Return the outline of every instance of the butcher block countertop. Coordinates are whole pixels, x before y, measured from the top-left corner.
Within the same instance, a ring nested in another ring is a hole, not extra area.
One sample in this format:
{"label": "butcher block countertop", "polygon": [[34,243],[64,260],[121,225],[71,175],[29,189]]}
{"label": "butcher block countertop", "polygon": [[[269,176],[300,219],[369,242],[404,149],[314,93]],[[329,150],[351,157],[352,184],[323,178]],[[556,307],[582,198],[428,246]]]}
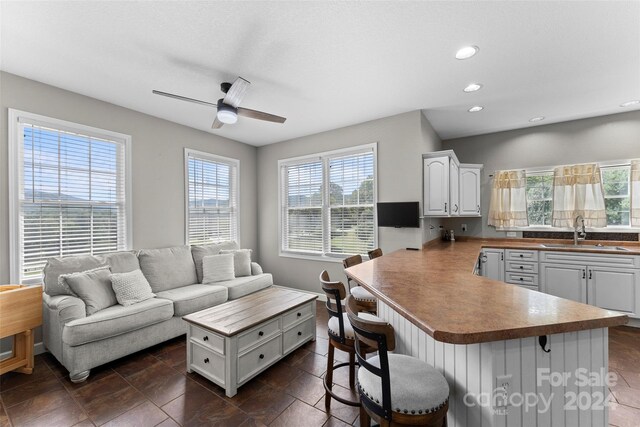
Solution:
{"label": "butcher block countertop", "polygon": [[[541,242],[555,243],[551,240],[472,239],[465,241],[429,243],[422,251],[400,250],[346,269],[346,274],[436,340],[454,344],[468,344],[520,338],[615,326],[627,323],[628,319],[626,315],[478,276],[473,273],[480,252],[483,247],[577,252],[575,248],[547,248],[539,246]],[[624,255],[640,255],[640,245],[634,242],[624,245],[631,251],[609,252]],[[584,252],[595,253],[600,251],[588,249]]]}

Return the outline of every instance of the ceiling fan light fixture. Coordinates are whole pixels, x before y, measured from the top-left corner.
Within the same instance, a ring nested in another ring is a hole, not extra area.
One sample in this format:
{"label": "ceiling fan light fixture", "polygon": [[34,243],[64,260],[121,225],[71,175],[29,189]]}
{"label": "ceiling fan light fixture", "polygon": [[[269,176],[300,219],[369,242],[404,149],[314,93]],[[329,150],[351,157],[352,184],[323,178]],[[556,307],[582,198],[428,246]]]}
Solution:
{"label": "ceiling fan light fixture", "polygon": [[622,107],[628,107],[640,104],[640,100],[633,100],[625,102],[619,105]]}
{"label": "ceiling fan light fixture", "polygon": [[237,122],[237,109],[232,106],[225,104],[221,98],[218,102],[217,115],[217,119],[221,122],[225,124],[233,124]]}
{"label": "ceiling fan light fixture", "polygon": [[456,59],[461,60],[468,59],[474,56],[479,50],[478,46],[476,46],[472,45],[463,47],[457,51],[455,55]]}

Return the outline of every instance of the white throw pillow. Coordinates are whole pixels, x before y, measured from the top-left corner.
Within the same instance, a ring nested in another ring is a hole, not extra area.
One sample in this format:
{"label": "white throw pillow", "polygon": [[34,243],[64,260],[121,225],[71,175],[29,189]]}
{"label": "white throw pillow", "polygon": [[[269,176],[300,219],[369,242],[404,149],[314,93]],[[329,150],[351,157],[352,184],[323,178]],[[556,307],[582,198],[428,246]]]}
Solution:
{"label": "white throw pillow", "polygon": [[116,296],[112,288],[111,279],[111,271],[109,266],[107,266],[80,272],[62,275],[60,276],[66,283],[75,295],[84,301],[86,310],[87,317],[103,309],[117,304]]}
{"label": "white throw pillow", "polygon": [[203,276],[202,284],[232,280],[235,278],[234,267],[234,255],[230,253],[228,254],[210,255],[202,258]]}
{"label": "white throw pillow", "polygon": [[132,305],[155,297],[150,285],[140,269],[139,269],[126,273],[115,273],[111,275],[112,286],[119,304],[126,306]]}
{"label": "white throw pillow", "polygon": [[240,249],[238,250],[221,250],[220,254],[234,254],[234,265],[235,277],[251,276],[251,249]]}

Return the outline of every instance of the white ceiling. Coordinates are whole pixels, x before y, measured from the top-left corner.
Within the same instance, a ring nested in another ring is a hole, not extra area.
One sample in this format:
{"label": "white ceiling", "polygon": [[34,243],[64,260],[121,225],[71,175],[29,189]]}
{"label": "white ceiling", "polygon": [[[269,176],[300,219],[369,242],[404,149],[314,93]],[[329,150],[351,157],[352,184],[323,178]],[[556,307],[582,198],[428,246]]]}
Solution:
{"label": "white ceiling", "polygon": [[[528,119],[539,114],[548,117],[541,124],[626,111],[618,104],[631,99],[640,99],[640,2],[573,2],[563,1],[507,2],[80,2],[0,2],[0,68],[5,71],[216,134],[258,146],[414,110],[422,110],[443,139],[530,126]],[[218,83],[232,80],[239,74],[253,83],[241,105],[288,117],[284,126],[241,118],[237,124],[214,132],[210,127],[216,110],[150,94],[153,88],[214,102],[222,96]],[[454,59],[455,50],[469,43],[481,47],[478,55],[464,62]],[[470,81],[485,84],[481,91],[469,95],[461,91]],[[486,108],[474,115],[465,111],[478,103]]]}

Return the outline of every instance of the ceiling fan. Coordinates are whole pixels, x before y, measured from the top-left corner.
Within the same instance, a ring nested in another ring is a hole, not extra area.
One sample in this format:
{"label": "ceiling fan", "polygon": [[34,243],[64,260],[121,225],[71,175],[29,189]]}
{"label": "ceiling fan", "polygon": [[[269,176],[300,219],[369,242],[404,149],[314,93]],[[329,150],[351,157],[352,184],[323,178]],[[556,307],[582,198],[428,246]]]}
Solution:
{"label": "ceiling fan", "polygon": [[286,118],[264,112],[241,107],[239,105],[244,95],[250,84],[250,82],[239,76],[232,84],[227,82],[221,83],[221,91],[225,94],[224,98],[219,99],[217,103],[213,103],[183,96],[156,90],[152,90],[152,93],[181,100],[217,108],[216,117],[212,125],[212,129],[219,129],[225,124],[232,124],[236,123],[239,116],[277,123],[284,123]]}

